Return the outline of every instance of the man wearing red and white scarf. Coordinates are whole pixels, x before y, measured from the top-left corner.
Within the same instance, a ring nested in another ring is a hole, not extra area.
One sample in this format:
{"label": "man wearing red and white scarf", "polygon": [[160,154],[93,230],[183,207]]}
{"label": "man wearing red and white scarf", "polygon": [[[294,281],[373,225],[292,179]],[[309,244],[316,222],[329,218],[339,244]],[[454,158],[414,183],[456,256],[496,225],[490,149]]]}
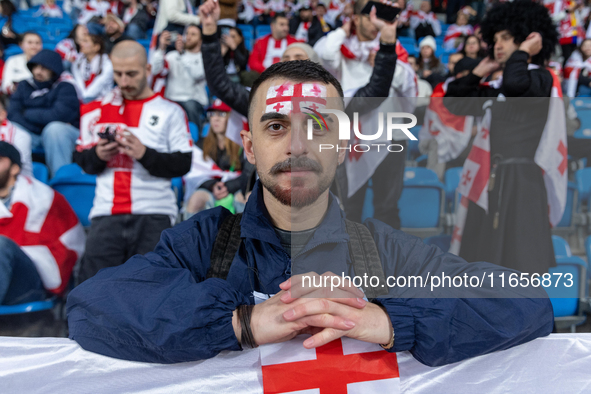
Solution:
{"label": "man wearing red and white scarf", "polygon": [[500,4],[491,10],[482,25],[483,39],[492,47],[494,59],[486,58],[467,76],[449,83],[444,104],[453,114],[483,116],[470,153],[465,163],[458,190],[462,197],[456,219],[451,250],[468,261],[486,261],[528,273],[545,273],[556,264],[551,239],[551,227],[560,221],[566,202],[567,172],[566,123],[559,81],[553,73],[541,66],[550,58],[559,37],[544,6],[519,2]]}
{"label": "man wearing red and white scarf", "polygon": [[[355,13],[352,19],[355,27],[354,34],[351,21],[320,39],[314,48],[321,58],[325,67],[341,82],[346,96],[352,97],[358,89],[367,84],[373,71],[376,53],[385,49],[384,44],[390,42],[391,37],[384,37],[384,30],[391,26],[380,20],[360,13],[366,2],[359,0],[355,6]],[[400,221],[396,204],[402,191],[405,160],[404,154],[397,153],[389,154],[373,152],[371,154],[351,155],[345,162],[348,183],[345,206],[348,217],[352,220],[361,220],[361,210],[368,180],[373,176],[381,180],[374,183],[374,216],[395,228],[400,228]],[[391,44],[397,55],[397,61],[392,65],[395,69],[388,97],[405,98],[413,98],[418,96],[418,86],[415,72],[407,62],[408,54],[400,44]],[[388,101],[398,107],[396,112],[414,112],[414,99]],[[393,133],[394,143],[406,146],[406,136],[398,130]],[[388,172],[380,176],[382,170]],[[390,110],[378,112],[393,112]],[[362,117],[361,122],[366,123]]]}
{"label": "man wearing red and white scarf", "polygon": [[251,70],[261,73],[271,65],[280,62],[282,55],[288,45],[298,41],[295,37],[289,34],[289,22],[285,14],[279,13],[273,16],[271,23],[271,34],[265,36],[257,40],[250,55],[248,64]]}
{"label": "man wearing red and white scarf", "polygon": [[441,35],[442,31],[441,25],[434,12],[431,11],[431,3],[427,0],[422,0],[418,11],[410,10],[409,15],[410,28],[415,31],[415,38],[417,42],[422,38],[430,35],[434,37]]}
{"label": "man wearing red and white scarf", "polygon": [[46,291],[52,294],[60,295],[66,289],[74,266],[84,251],[85,233],[74,212],[63,196],[55,192],[48,186],[26,175],[21,175],[21,159],[17,149],[6,141],[0,141],[0,305],[9,305],[42,300],[47,297]]}

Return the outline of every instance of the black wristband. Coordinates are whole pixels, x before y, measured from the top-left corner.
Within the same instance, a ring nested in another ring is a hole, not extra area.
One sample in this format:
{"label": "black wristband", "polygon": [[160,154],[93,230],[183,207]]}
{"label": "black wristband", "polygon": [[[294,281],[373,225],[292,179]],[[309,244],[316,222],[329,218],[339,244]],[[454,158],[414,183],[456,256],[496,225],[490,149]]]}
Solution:
{"label": "black wristband", "polygon": [[252,312],[255,305],[242,305],[237,308],[237,316],[240,322],[241,328],[241,346],[244,348],[256,348],[259,346],[254,339],[250,324]]}

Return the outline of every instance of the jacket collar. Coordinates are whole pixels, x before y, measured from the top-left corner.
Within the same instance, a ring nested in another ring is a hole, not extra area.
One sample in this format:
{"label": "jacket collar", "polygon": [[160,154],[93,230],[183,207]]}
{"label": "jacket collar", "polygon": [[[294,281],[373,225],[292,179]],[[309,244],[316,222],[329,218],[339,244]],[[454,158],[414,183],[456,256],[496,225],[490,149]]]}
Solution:
{"label": "jacket collar", "polygon": [[[260,240],[260,241],[270,243],[281,247],[280,241],[271,222],[270,216],[264,202],[261,182],[257,180],[252,193],[246,205],[241,221],[241,237]],[[337,199],[332,193],[329,193],[329,201],[328,208],[323,219],[304,250],[308,250],[324,243],[331,243],[348,242],[349,240],[344,220],[345,216],[344,212],[340,208]]]}

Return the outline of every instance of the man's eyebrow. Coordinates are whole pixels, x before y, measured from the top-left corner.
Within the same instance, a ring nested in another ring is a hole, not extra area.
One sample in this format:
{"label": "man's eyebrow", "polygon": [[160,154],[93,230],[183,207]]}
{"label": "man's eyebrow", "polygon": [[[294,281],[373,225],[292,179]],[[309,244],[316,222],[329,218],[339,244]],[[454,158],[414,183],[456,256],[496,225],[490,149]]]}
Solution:
{"label": "man's eyebrow", "polygon": [[269,112],[271,113],[267,113],[263,114],[260,120],[261,123],[266,121],[269,120],[287,120],[288,116],[284,114],[275,112]]}

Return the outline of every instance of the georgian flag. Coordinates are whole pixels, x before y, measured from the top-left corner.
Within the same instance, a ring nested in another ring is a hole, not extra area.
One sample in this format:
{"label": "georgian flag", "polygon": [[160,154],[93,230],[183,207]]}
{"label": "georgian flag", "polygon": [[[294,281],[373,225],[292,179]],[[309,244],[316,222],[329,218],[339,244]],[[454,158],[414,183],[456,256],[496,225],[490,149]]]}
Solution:
{"label": "georgian flag", "polygon": [[84,230],[74,212],[64,197],[45,184],[31,177],[19,175],[14,188],[10,209],[0,202],[0,234],[13,240],[33,262],[46,289],[53,294],[60,295],[66,290],[74,266],[81,257],[84,251],[86,238]]}
{"label": "georgian flag", "polygon": [[578,85],[578,81],[581,71],[585,70],[589,73],[591,73],[591,57],[584,61],[581,55],[578,51],[575,51],[568,60],[565,66],[565,75],[568,79],[567,84],[567,96],[571,98],[575,97],[576,95]]}
{"label": "georgian flag", "polygon": [[437,140],[438,147],[438,162],[443,163],[457,158],[469,143],[474,122],[474,116],[460,116],[450,113],[443,104],[443,98],[445,95],[448,84],[455,78],[449,78],[448,80],[437,85],[433,93],[428,107],[425,113],[423,125],[419,133],[419,141],[433,139]]}
{"label": "georgian flag", "polygon": [[[562,217],[566,205],[567,195],[567,153],[566,120],[560,84],[557,76],[552,71],[553,83],[549,108],[548,117],[534,160],[543,171],[543,176],[547,193],[549,208],[549,219],[552,226],[558,224]],[[485,104],[485,115],[478,126],[478,131],[471,151],[465,162],[457,191],[463,196],[456,212],[456,222],[453,232],[450,249],[450,253],[459,254],[463,230],[467,213],[468,199],[488,211],[488,185],[490,173],[490,137],[491,111],[487,106],[493,103],[489,100]],[[501,78],[488,83],[490,87],[498,87],[503,82]],[[528,69],[534,69],[539,67],[530,63]]]}
{"label": "georgian flag", "polygon": [[302,113],[302,108],[309,107],[315,111],[326,106],[327,91],[325,86],[315,83],[304,83],[292,84],[288,82],[281,85],[270,87],[267,92],[265,113],[275,112],[287,115],[291,113]]}
{"label": "georgian flag", "polygon": [[305,349],[302,343],[308,336],[298,336],[293,340],[286,342],[265,345],[260,347],[263,383],[263,390],[264,394],[286,393],[311,394],[316,393],[320,394],[341,393],[345,394],[366,393],[384,393],[395,394],[400,392],[400,378],[396,353],[387,352],[378,345],[359,341],[345,337],[341,338],[315,349]]}

